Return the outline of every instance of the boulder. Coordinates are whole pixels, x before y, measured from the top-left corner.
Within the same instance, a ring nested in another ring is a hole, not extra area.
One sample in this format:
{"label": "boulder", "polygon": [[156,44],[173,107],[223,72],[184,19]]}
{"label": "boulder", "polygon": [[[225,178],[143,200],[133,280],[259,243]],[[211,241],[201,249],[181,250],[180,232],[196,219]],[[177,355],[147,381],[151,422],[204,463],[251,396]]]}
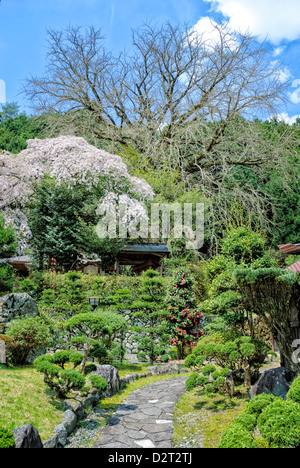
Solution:
{"label": "boulder", "polygon": [[263,372],[258,380],[251,388],[249,392],[250,399],[252,399],[258,395],[262,393],[270,394],[286,399],[286,395],[292,382],[296,378],[296,374],[292,371],[284,367],[280,367],[278,368],[270,369]]}
{"label": "boulder", "polygon": [[20,317],[38,315],[38,307],[36,302],[31,296],[26,293],[11,293],[0,298],[0,326],[6,326],[13,320]]}
{"label": "boulder", "polygon": [[27,424],[27,425],[22,426],[12,431],[15,439],[16,448],[43,448],[43,445],[39,434],[37,429],[32,426],[31,424]]}
{"label": "boulder", "polygon": [[108,384],[108,389],[104,392],[104,396],[110,397],[117,393],[120,389],[120,379],[118,371],[116,368],[110,365],[97,365],[97,370],[93,371],[90,375],[98,375],[102,377],[106,380]]}

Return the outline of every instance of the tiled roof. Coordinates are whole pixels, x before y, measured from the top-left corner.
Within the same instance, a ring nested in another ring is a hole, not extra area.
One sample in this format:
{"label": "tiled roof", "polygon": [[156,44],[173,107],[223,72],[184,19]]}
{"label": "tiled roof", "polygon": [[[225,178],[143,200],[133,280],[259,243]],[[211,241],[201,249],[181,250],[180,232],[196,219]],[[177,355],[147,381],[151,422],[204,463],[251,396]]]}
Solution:
{"label": "tiled roof", "polygon": [[282,253],[287,254],[300,254],[300,244],[283,244],[285,245],[280,245],[278,246]]}
{"label": "tiled roof", "polygon": [[286,268],[286,270],[290,270],[297,273],[300,273],[300,260]]}

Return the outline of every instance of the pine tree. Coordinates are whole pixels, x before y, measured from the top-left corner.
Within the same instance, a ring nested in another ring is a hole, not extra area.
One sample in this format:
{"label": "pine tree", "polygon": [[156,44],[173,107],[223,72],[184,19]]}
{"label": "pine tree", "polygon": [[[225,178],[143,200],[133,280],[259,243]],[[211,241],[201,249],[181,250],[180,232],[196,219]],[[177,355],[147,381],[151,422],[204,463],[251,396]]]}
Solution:
{"label": "pine tree", "polygon": [[162,319],[164,315],[164,286],[163,279],[157,271],[149,269],[141,276],[141,285],[137,294],[137,298],[131,306],[131,309],[135,311],[133,315],[137,321],[138,325],[133,326],[133,330],[139,335],[135,338],[139,341],[138,349],[144,353],[149,359],[152,365],[156,360],[161,351],[161,346],[159,346],[159,338],[162,338],[163,334],[163,330]]}
{"label": "pine tree", "polygon": [[184,347],[193,347],[204,333],[203,328],[203,314],[197,309],[196,296],[194,290],[194,280],[189,271],[183,268],[175,273],[174,279],[169,288],[165,304],[167,307],[167,315],[166,322],[170,338],[170,344],[177,347],[178,359],[183,359]]}

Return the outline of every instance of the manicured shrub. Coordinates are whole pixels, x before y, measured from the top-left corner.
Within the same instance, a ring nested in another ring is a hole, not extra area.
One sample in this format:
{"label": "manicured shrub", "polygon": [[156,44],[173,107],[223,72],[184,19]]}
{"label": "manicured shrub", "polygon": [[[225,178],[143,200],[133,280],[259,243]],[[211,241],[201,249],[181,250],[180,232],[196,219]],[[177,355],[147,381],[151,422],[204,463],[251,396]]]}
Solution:
{"label": "manicured shrub", "polygon": [[64,381],[66,386],[68,390],[73,389],[81,389],[85,384],[85,378],[82,374],[75,370],[65,370],[60,373],[60,378]]}
{"label": "manicured shrub", "polygon": [[0,449],[5,448],[15,448],[15,440],[12,431],[0,427]]}
{"label": "manicured shrub", "polygon": [[250,432],[252,433],[254,431],[256,424],[256,418],[254,415],[248,414],[242,414],[236,418],[233,423],[234,424],[238,424],[242,426]]}
{"label": "manicured shrub", "polygon": [[291,400],[297,403],[300,403],[300,377],[297,377],[292,383],[287,394],[287,399],[290,400]]}
{"label": "manicured shrub", "polygon": [[193,390],[198,384],[199,373],[192,373],[188,378],[186,382],[186,389],[189,391]]}
{"label": "manicured shrub", "polygon": [[91,363],[92,364],[87,364],[84,369],[84,374],[87,375],[92,372],[93,372],[97,370],[97,366],[95,364]]}
{"label": "manicured shrub", "polygon": [[256,397],[248,403],[245,409],[245,413],[254,415],[257,418],[266,407],[271,404],[275,401],[278,400],[282,400],[278,397],[275,397],[274,395],[262,393]]}
{"label": "manicured shrub", "polygon": [[266,407],[258,418],[257,423],[261,435],[267,440],[271,447],[278,448],[300,447],[300,404],[293,402],[295,401],[278,399]]}
{"label": "manicured shrub", "polygon": [[104,392],[107,389],[108,385],[107,381],[102,377],[97,375],[92,375],[88,377],[91,382],[93,387],[97,389],[99,392],[100,393]]}
{"label": "manicured shrub", "polygon": [[229,428],[222,436],[220,441],[219,448],[256,448],[257,446],[253,437],[252,436],[251,432],[247,430],[243,424],[237,423],[233,423]]}

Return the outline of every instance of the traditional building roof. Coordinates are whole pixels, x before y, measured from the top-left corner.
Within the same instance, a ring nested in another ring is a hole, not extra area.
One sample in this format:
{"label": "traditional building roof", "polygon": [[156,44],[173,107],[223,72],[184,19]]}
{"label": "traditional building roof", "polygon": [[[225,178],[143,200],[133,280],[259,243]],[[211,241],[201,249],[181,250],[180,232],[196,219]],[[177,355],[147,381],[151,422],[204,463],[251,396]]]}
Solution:
{"label": "traditional building roof", "polygon": [[297,244],[286,244],[280,245],[278,246],[280,250],[283,254],[300,254],[300,243],[295,243]]}
{"label": "traditional building roof", "polygon": [[300,260],[298,261],[286,268],[286,270],[290,270],[296,273],[300,273]]}

